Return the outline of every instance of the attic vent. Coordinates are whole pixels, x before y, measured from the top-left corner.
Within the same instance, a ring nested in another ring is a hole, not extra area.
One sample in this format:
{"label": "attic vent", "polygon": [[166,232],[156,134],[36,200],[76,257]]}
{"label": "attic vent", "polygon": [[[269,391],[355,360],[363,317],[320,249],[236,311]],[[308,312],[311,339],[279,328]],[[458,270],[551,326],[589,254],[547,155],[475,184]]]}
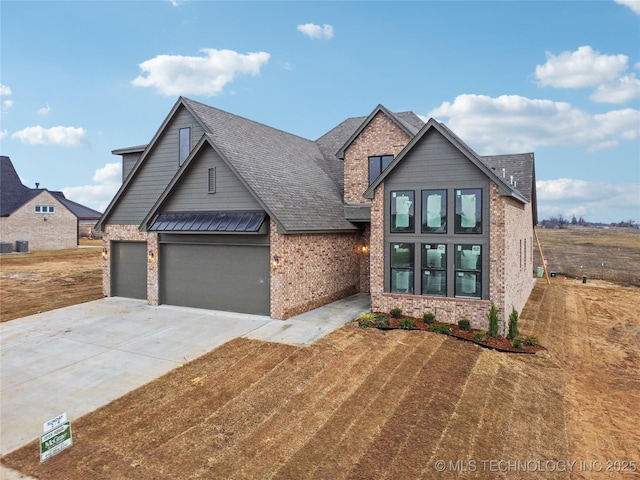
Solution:
{"label": "attic vent", "polygon": [[215,193],[216,191],[216,171],[215,167],[208,169],[208,193]]}

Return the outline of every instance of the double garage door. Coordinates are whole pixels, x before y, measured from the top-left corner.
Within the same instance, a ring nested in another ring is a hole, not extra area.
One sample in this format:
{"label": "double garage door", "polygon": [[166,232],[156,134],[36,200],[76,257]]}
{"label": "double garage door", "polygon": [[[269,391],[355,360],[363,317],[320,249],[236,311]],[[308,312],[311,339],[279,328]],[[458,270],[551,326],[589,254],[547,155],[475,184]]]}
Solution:
{"label": "double garage door", "polygon": [[[270,314],[270,281],[269,246],[164,243],[160,245],[159,266],[159,287],[160,303],[165,304],[226,311],[265,315]],[[146,242],[112,242],[112,295],[146,299],[146,286],[147,282],[146,267]]]}

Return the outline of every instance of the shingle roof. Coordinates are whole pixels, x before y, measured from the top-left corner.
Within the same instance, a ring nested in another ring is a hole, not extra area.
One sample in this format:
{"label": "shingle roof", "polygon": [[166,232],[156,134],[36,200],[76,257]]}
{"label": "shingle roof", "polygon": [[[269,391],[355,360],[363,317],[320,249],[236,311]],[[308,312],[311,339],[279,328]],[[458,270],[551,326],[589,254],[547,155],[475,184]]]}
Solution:
{"label": "shingle roof", "polygon": [[532,196],[534,177],[534,153],[523,153],[518,154],[483,156],[479,158],[500,176],[510,183],[512,176],[514,181],[514,188],[518,190],[528,201],[532,201]]}
{"label": "shingle roof", "polygon": [[[32,189],[22,184],[9,157],[7,156],[0,156],[0,216],[9,216],[29,201],[48,189]],[[49,191],[59,202],[80,219],[97,219],[101,216],[100,212],[84,206],[66,198],[62,192],[56,191]]]}
{"label": "shingle roof", "polygon": [[313,231],[356,230],[355,226],[344,218],[342,192],[332,177],[332,159],[324,156],[317,143],[182,97],[183,102],[202,122],[209,132],[205,134],[249,188],[265,206],[276,221],[285,231]]}

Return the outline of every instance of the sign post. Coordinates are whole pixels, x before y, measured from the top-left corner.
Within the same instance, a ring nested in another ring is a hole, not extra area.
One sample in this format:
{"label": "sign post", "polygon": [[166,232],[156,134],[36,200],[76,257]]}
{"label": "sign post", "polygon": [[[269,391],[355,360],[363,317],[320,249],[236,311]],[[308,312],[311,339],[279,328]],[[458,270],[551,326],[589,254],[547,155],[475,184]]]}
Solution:
{"label": "sign post", "polygon": [[43,424],[44,433],[40,438],[40,461],[43,462],[59,453],[69,447],[73,444],[70,422],[68,421],[66,413],[63,413]]}

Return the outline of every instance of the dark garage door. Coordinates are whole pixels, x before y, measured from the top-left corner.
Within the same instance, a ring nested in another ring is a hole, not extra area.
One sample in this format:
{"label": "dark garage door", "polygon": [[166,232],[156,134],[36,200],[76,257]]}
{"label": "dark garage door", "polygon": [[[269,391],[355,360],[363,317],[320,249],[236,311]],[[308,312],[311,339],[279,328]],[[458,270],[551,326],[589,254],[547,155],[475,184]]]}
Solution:
{"label": "dark garage door", "polygon": [[142,299],[147,299],[147,246],[146,242],[114,242],[111,242],[111,295],[115,296]]}
{"label": "dark garage door", "polygon": [[269,246],[188,244],[162,244],[160,259],[160,302],[166,304],[263,315],[270,315]]}

